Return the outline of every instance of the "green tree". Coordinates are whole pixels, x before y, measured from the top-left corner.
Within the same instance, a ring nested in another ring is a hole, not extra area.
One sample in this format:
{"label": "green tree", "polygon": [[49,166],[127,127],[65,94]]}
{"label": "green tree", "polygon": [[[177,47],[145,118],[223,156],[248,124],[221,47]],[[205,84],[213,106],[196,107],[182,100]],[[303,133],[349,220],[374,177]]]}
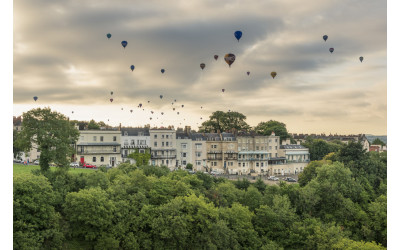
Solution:
{"label": "green tree", "polygon": [[266,136],[270,136],[274,131],[275,135],[280,137],[280,141],[286,140],[287,138],[291,138],[291,137],[288,132],[284,123],[273,120],[271,120],[267,122],[261,122],[254,128],[255,132]]}
{"label": "green tree", "polygon": [[203,122],[199,132],[218,132],[216,131],[225,132],[232,132],[234,128],[237,131],[248,131],[251,127],[245,122],[246,116],[238,112],[232,112],[214,111],[207,121]]}
{"label": "green tree", "polygon": [[19,144],[18,140],[18,136],[19,132],[18,131],[14,129],[13,132],[13,157],[16,158],[20,158],[21,153],[23,150],[23,148]]}
{"label": "green tree", "polygon": [[186,169],[193,170],[193,164],[189,163],[186,165]]}
{"label": "green tree", "polygon": [[383,141],[378,138],[376,138],[376,140],[375,138],[371,144],[372,145],[377,145],[386,146],[386,145]]}
{"label": "green tree", "polygon": [[100,127],[92,118],[88,124],[88,129],[91,130],[99,130],[100,128]]}
{"label": "green tree", "polygon": [[104,233],[111,227],[115,209],[115,203],[109,199],[106,191],[102,190],[98,187],[95,188],[84,189],[77,192],[72,192],[67,195],[64,206],[64,211],[66,218],[69,222],[71,230],[70,231],[73,237],[91,242],[95,242]]}
{"label": "green tree", "polygon": [[23,114],[22,130],[20,133],[18,138],[19,144],[25,151],[29,151],[34,143],[41,152],[40,157],[40,167],[42,172],[48,171],[50,162],[54,162],[59,166],[69,168],[69,158],[74,153],[74,149],[71,145],[77,141],[79,135],[79,131],[68,120],[64,115],[56,112],[52,112],[50,108],[36,108],[38,109],[33,109]]}
{"label": "green tree", "polygon": [[135,160],[136,164],[136,166],[139,166],[148,165],[151,158],[150,149],[145,149],[144,153],[140,153],[138,149],[135,149],[134,152],[133,152],[127,156],[129,158]]}
{"label": "green tree", "polygon": [[338,152],[342,145],[337,143],[328,142],[324,140],[320,139],[309,139],[305,141],[307,142],[302,143],[302,145],[309,149],[310,155],[310,160],[313,161],[317,160],[321,160],[326,156],[332,152]]}
{"label": "green tree", "polygon": [[43,176],[35,176],[30,174],[28,175],[18,175],[13,178],[13,239],[14,249],[40,249],[61,248],[64,239],[59,222],[60,220],[60,214],[56,212],[54,208],[55,200],[55,196],[49,181]]}
{"label": "green tree", "polygon": [[325,164],[331,164],[331,162],[321,160],[323,161],[312,161],[309,163],[307,165],[304,169],[303,172],[300,173],[298,178],[298,182],[302,187],[304,186],[317,176],[317,169]]}

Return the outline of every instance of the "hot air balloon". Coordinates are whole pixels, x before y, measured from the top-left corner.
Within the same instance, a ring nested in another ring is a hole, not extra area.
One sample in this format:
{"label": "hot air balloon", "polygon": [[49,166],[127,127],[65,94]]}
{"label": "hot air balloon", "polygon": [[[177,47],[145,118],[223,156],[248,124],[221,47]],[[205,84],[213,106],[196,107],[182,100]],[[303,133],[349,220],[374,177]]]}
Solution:
{"label": "hot air balloon", "polygon": [[217,60],[219,56],[218,55],[214,55],[214,59]]}
{"label": "hot air balloon", "polygon": [[152,120],[152,117],[150,117],[150,120]]}
{"label": "hot air balloon", "polygon": [[110,95],[113,95],[113,91],[109,92],[112,94]]}
{"label": "hot air balloon", "polygon": [[329,38],[328,37],[327,35],[324,35],[323,38],[325,42],[327,42],[325,41]]}
{"label": "hot air balloon", "polygon": [[173,111],[175,111],[175,108],[173,108]]}
{"label": "hot air balloon", "polygon": [[33,97],[33,98],[35,102],[37,101],[38,97],[36,96]]}
{"label": "hot air balloon", "polygon": [[127,47],[128,42],[126,41],[122,41],[121,44],[125,50],[126,45]]}
{"label": "hot air balloon", "polygon": [[236,31],[235,30],[234,35],[238,41],[239,43],[239,40],[242,36],[242,32],[240,31]]}
{"label": "hot air balloon", "polygon": [[185,105],[181,105],[182,109],[184,106]]}
{"label": "hot air balloon", "polygon": [[130,67],[131,71],[133,71],[135,67],[133,66],[135,65],[131,65]]}
{"label": "hot air balloon", "polygon": [[109,119],[108,120],[109,122]]}
{"label": "hot air balloon", "polygon": [[176,102],[176,99],[174,99],[174,102]]}
{"label": "hot air balloon", "polygon": [[134,110],[130,110],[131,114],[133,111]]}
{"label": "hot air balloon", "polygon": [[112,35],[109,33],[107,35],[108,40],[109,39],[110,39]]}
{"label": "hot air balloon", "polygon": [[203,108],[201,105],[201,110]]}
{"label": "hot air balloon", "polygon": [[230,68],[231,64],[235,61],[235,55],[230,53],[228,55],[227,53],[224,57],[224,58],[226,62],[229,66]]}
{"label": "hot air balloon", "polygon": [[271,72],[271,76],[273,77],[273,80],[277,74],[276,72]]}
{"label": "hot air balloon", "polygon": [[362,56],[360,57],[359,58],[360,62],[362,62],[364,58]]}
{"label": "hot air balloon", "polygon": [[163,97],[163,95],[160,95],[160,99],[164,98]]}
{"label": "hot air balloon", "polygon": [[165,113],[161,112],[161,116],[162,115]]}
{"label": "hot air balloon", "polygon": [[152,114],[155,112],[151,111],[151,115]]}
{"label": "hot air balloon", "polygon": [[248,70],[247,75],[250,75],[250,72]]}
{"label": "hot air balloon", "polygon": [[142,104],[140,102],[139,105],[140,109],[142,106]]}
{"label": "hot air balloon", "polygon": [[150,101],[147,102],[150,103]]}
{"label": "hot air balloon", "polygon": [[222,92],[226,91],[224,90],[226,89],[222,89]]}
{"label": "hot air balloon", "polygon": [[75,111],[72,111],[72,115],[74,112]]}
{"label": "hot air balloon", "polygon": [[164,73],[166,71],[163,69],[161,69],[161,73]]}
{"label": "hot air balloon", "polygon": [[175,104],[173,103],[172,101],[171,105]]}
{"label": "hot air balloon", "polygon": [[176,113],[179,115],[179,112]]}
{"label": "hot air balloon", "polygon": [[113,102],[113,99],[111,97],[110,102]]}
{"label": "hot air balloon", "polygon": [[202,118],[203,117],[199,118],[202,119]]}
{"label": "hot air balloon", "polygon": [[203,70],[205,67],[205,63],[201,63],[200,66],[201,69]]}
{"label": "hot air balloon", "polygon": [[334,50],[334,48],[331,48],[329,50],[331,54]]}
{"label": "hot air balloon", "polygon": [[123,110],[123,108],[120,109]]}

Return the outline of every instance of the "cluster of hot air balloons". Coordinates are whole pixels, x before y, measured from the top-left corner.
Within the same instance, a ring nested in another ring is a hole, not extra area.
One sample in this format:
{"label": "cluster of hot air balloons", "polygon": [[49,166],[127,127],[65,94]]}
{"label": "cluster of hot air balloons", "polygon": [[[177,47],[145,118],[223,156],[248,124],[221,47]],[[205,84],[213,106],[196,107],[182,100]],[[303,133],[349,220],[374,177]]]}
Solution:
{"label": "cluster of hot air balloons", "polygon": [[[328,38],[328,35],[323,35],[323,40],[326,42]],[[334,48],[332,47],[333,48],[329,48],[329,52],[332,54],[334,52]],[[363,62],[364,58],[363,56],[360,56],[359,59],[361,63]]]}

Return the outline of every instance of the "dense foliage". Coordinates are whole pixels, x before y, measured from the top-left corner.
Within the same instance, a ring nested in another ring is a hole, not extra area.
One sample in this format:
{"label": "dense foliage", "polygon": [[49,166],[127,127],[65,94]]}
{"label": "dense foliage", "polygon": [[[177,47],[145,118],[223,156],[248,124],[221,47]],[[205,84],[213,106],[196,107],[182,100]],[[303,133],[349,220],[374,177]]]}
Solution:
{"label": "dense foliage", "polygon": [[386,222],[387,207],[386,184],[386,155],[362,152],[357,144],[349,144],[341,149],[327,160],[311,162],[300,176],[299,184],[289,184],[282,182],[278,185],[267,185],[260,180],[251,183],[246,179],[235,181],[214,177],[202,173],[190,174],[182,169],[171,173],[167,167],[142,166],[138,167],[124,162],[117,168],[83,174],[72,174],[62,169],[57,171],[14,177],[14,249],[62,248],[67,249],[384,249],[387,241]]}
{"label": "dense foliage", "polygon": [[255,132],[256,132],[262,135],[269,136],[274,132],[276,136],[279,136],[281,141],[283,141],[291,137],[287,130],[286,125],[286,124],[274,120],[270,120],[267,122],[261,122],[254,128]]}
{"label": "dense foliage", "polygon": [[224,132],[232,132],[233,130],[240,131],[246,131],[250,130],[250,126],[245,122],[246,116],[241,113],[232,111],[227,112],[219,111],[214,111],[207,121],[203,122],[200,128],[199,127],[199,132],[219,132],[217,131]]}

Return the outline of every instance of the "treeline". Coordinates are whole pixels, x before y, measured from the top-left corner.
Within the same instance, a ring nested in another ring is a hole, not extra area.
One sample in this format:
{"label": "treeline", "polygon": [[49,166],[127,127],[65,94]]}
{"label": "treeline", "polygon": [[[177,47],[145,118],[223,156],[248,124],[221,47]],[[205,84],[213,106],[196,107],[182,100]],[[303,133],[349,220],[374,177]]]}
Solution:
{"label": "treeline", "polygon": [[350,143],[323,160],[311,162],[299,179],[299,184],[266,185],[260,180],[250,184],[247,179],[232,181],[199,173],[192,175],[185,171],[170,172],[166,167],[143,166],[139,167],[125,163],[114,169],[101,169],[88,174],[75,174],[62,168],[56,171],[35,172],[31,175],[14,176],[14,249],[208,249],[386,249],[386,155],[374,152],[364,153],[360,144]]}

